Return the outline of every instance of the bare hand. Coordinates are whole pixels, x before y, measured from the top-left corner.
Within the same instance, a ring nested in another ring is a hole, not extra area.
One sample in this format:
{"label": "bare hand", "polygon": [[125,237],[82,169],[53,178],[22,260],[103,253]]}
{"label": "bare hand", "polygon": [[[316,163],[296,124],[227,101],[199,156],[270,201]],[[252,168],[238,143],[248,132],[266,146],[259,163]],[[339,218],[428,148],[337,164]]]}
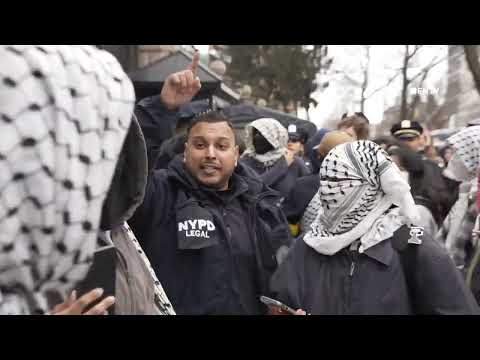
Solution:
{"label": "bare hand", "polygon": [[295,156],[294,152],[288,149],[287,150],[287,154],[286,152],[285,156],[287,163],[288,167],[290,167],[293,162],[294,162]]}
{"label": "bare hand", "polygon": [[178,107],[191,101],[195,95],[199,92],[201,85],[199,78],[197,76],[197,69],[200,58],[199,52],[196,52],[187,70],[186,70],[169,75],[165,82],[160,95],[161,101],[168,109],[172,110],[178,108]]}
{"label": "bare hand", "polygon": [[[292,314],[281,309],[280,307],[271,305],[272,306],[268,306],[268,314],[271,315],[292,315]],[[294,315],[307,315],[307,314],[304,310],[300,309],[298,309],[295,313]]]}
{"label": "bare hand", "polygon": [[280,307],[271,305],[269,305],[268,308],[268,315],[292,315],[287,312],[283,311]]}
{"label": "bare hand", "polygon": [[103,295],[103,289],[96,289],[85,294],[77,300],[76,290],[72,292],[68,300],[63,303],[56,306],[55,307],[50,314],[53,315],[108,315],[107,309],[113,305],[116,299],[112,296],[107,297],[88,311],[84,313],[85,309],[92,303],[98,299]]}

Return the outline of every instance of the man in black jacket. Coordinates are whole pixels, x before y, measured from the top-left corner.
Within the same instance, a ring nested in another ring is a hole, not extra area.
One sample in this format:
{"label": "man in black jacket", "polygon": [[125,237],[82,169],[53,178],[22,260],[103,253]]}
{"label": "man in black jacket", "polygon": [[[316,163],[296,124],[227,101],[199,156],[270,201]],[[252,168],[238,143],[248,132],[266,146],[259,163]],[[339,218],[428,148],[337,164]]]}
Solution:
{"label": "man in black jacket", "polygon": [[440,167],[434,162],[428,159],[422,152],[425,145],[425,141],[423,133],[423,127],[416,121],[404,120],[393,125],[391,129],[391,134],[399,143],[399,144],[417,155],[411,155],[411,158],[418,157],[417,162],[422,162],[422,170],[411,185],[414,193],[418,193],[420,188],[425,188],[436,195],[428,199],[431,205],[435,210],[433,212],[439,227],[458,197],[458,184],[444,176]]}
{"label": "man in black jacket", "polygon": [[[260,295],[268,294],[268,282],[281,258],[282,251],[286,251],[291,240],[287,222],[281,210],[275,205],[278,201],[278,194],[270,189],[252,175],[252,171],[238,163],[238,148],[232,126],[221,114],[213,111],[195,118],[188,130],[185,153],[172,160],[167,169],[153,170],[149,176],[144,202],[131,221],[131,225],[172,303],[177,314],[263,314],[265,310],[259,300]],[[200,88],[200,82],[195,77],[196,57],[190,69],[170,76],[167,80],[159,98],[164,117],[168,118],[181,105],[190,101]]]}

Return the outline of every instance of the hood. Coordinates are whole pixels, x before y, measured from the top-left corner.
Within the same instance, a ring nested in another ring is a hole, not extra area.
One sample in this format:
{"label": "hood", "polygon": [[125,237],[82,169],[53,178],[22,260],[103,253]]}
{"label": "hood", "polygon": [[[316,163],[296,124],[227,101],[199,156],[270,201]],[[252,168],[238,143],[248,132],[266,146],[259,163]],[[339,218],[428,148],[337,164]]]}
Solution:
{"label": "hood", "polygon": [[[270,118],[263,118],[254,121],[245,127],[245,140],[246,150],[242,156],[249,156],[264,164],[266,166],[271,166],[280,158],[285,155],[287,149],[288,139],[288,131],[281,123],[274,119]],[[253,128],[257,129],[266,140],[271,144],[274,149],[264,154],[257,154],[253,144]]]}
{"label": "hood", "polygon": [[163,169],[168,168],[169,163],[178,155],[184,153],[186,140],[187,140],[187,134],[181,134],[167,140],[161,145],[158,156],[155,160],[155,169]]}
{"label": "hood", "polygon": [[102,210],[101,229],[104,231],[110,230],[129,220],[137,208],[143,201],[147,179],[147,155],[144,137],[139,124],[134,115],[115,170],[114,177]]}

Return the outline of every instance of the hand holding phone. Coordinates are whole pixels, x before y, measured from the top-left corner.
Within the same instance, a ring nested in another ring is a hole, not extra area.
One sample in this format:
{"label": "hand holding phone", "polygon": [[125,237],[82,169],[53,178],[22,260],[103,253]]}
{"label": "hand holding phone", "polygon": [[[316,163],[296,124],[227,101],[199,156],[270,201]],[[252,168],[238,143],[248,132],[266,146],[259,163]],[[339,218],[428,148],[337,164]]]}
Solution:
{"label": "hand holding phone", "polygon": [[285,314],[296,315],[297,312],[293,309],[277,300],[264,296],[260,296],[260,301],[266,305],[271,309],[279,313],[279,314],[283,313]]}
{"label": "hand holding phone", "polygon": [[[91,302],[85,309],[86,313],[106,298],[115,296],[116,280],[116,265],[117,257],[115,247],[111,245],[97,249],[95,252],[93,262],[86,276],[76,287],[76,292],[78,295],[79,300],[85,295],[92,292],[95,289],[101,289],[102,292],[95,301]],[[114,314],[114,305],[110,304],[109,309],[109,313]]]}

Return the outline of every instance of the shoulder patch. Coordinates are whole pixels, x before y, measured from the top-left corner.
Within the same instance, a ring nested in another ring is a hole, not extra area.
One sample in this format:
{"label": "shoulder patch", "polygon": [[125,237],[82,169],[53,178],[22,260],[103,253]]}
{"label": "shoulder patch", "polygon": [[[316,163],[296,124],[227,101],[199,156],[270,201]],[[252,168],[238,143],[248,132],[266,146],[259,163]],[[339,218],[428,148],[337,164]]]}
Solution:
{"label": "shoulder patch", "polygon": [[411,226],[410,229],[410,236],[412,236],[408,239],[408,243],[421,245],[420,244],[422,243],[422,239],[424,234],[424,227],[416,226]]}

